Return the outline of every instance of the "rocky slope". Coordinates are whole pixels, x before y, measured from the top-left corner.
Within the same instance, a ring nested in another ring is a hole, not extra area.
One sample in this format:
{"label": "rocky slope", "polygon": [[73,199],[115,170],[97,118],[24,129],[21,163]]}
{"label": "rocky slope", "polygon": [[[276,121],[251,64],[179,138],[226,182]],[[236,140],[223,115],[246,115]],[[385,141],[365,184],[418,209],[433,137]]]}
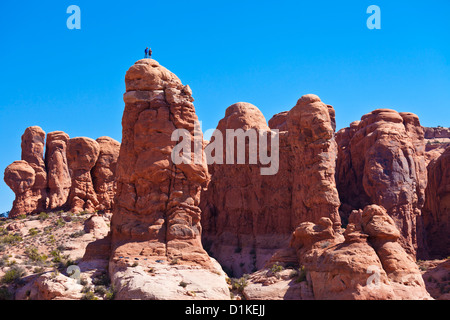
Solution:
{"label": "rocky slope", "polygon": [[107,273],[108,255],[104,260],[98,253],[94,259],[87,254],[96,243],[105,239],[109,232],[110,215],[74,214],[70,212],[59,211],[0,221],[0,300],[8,299],[25,300],[54,300],[111,299],[115,296]]}

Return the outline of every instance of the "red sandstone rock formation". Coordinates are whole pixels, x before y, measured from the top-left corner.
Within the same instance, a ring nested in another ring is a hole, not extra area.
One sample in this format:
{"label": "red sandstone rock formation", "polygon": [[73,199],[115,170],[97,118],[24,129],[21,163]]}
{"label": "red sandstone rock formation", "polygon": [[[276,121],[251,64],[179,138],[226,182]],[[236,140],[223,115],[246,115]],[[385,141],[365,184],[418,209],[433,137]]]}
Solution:
{"label": "red sandstone rock formation", "polygon": [[[112,222],[112,254],[110,266],[110,273],[118,291],[118,299],[131,299],[137,297],[141,299],[225,299],[230,297],[223,277],[215,264],[203,249],[201,242],[201,212],[199,205],[201,189],[208,179],[208,172],[205,159],[199,164],[175,164],[172,160],[171,153],[177,142],[170,140],[174,129],[185,129],[190,139],[194,134],[195,126],[198,121],[192,101],[191,91],[188,86],[184,86],[176,76],[153,60],[139,60],[126,74],[125,110],[123,117],[123,139],[117,166],[117,191]],[[185,290],[179,286],[180,280],[188,284]],[[154,271],[153,276],[146,272],[149,268]],[[134,262],[139,263],[138,267],[131,267]],[[200,149],[204,142],[200,138]],[[190,289],[196,292],[189,295]],[[191,159],[193,154],[186,154]]]}
{"label": "red sandstone rock formation", "polygon": [[334,231],[332,221],[328,218],[321,218],[317,224],[309,222],[302,223],[296,230],[291,241],[291,246],[296,248],[300,263],[306,268],[308,281],[312,287],[314,298],[319,300],[330,299],[363,299],[431,299],[427,292],[418,267],[397,241],[400,234],[393,221],[382,207],[371,205],[362,210],[356,211],[349,217],[349,223],[343,237]]}
{"label": "red sandstone rock formation", "polygon": [[[219,123],[217,129],[224,136],[223,147],[223,164],[213,164],[209,166],[212,176],[209,184],[202,194],[202,200],[201,207],[203,211],[202,223],[203,229],[203,242],[208,250],[221,264],[230,275],[237,276],[255,271],[263,267],[266,262],[279,248],[287,246],[291,233],[294,228],[291,221],[291,190],[289,156],[286,144],[286,139],[281,139],[279,148],[287,153],[280,153],[279,170],[277,174],[268,176],[261,175],[261,163],[249,164],[250,139],[257,145],[261,137],[256,133],[271,133],[266,121],[258,108],[251,104],[242,102],[231,105],[226,111],[225,116]],[[241,129],[251,137],[245,144],[246,164],[237,164],[236,154],[237,140],[234,146],[234,159],[233,163],[226,164],[227,150],[225,141],[227,130]],[[214,135],[211,144],[216,143]],[[256,153],[257,148],[253,147],[252,152]]]}
{"label": "red sandstone rock formation", "polygon": [[288,137],[294,156],[293,171],[292,210],[293,218],[296,226],[303,222],[312,222],[317,223],[322,217],[329,217],[333,223],[335,229],[340,228],[341,222],[338,210],[340,203],[335,182],[335,165],[337,153],[337,146],[334,136],[335,121],[333,107],[324,104],[316,95],[307,95],[299,99],[298,103],[289,113],[287,119]]}
{"label": "red sandstone rock formation", "polygon": [[67,134],[61,131],[53,132],[47,134],[45,163],[48,177],[48,196],[49,200],[48,209],[51,210],[62,208],[66,205],[70,191],[71,183],[66,153],[67,149],[67,144],[69,137]]}
{"label": "red sandstone rock formation", "polygon": [[10,212],[9,217],[13,218],[25,214],[39,211],[39,204],[41,200],[41,193],[33,188],[36,180],[36,174],[34,169],[26,161],[20,160],[22,161],[15,161],[5,169],[4,178],[5,183],[10,187],[15,194],[16,197],[14,201],[12,210]]}
{"label": "red sandstone rock formation", "polygon": [[[10,217],[14,217],[23,214],[30,214],[61,209],[70,209],[74,211],[91,211],[100,210],[108,212],[112,211],[115,183],[115,168],[120,147],[118,142],[108,137],[100,137],[97,142],[88,138],[82,138],[70,139],[66,133],[59,131],[49,133],[47,137],[45,155],[45,162],[43,157],[45,140],[45,133],[40,127],[28,127],[22,137],[22,161],[14,163],[5,170],[5,182],[16,192],[16,197]],[[94,177],[95,186],[92,181],[91,170]],[[69,139],[72,147],[68,150]],[[30,171],[30,166],[33,170],[34,174]]]}
{"label": "red sandstone rock formation", "polygon": [[[279,134],[279,172],[272,176],[262,176],[260,170],[261,164],[249,164],[248,157],[246,164],[217,164],[209,166],[212,177],[207,189],[202,193],[202,206],[204,213],[202,224],[204,228],[203,239],[206,247],[230,274],[236,276],[262,269],[280,249],[287,248],[291,234],[300,223],[306,221],[317,221],[325,215],[332,218],[336,228],[340,228],[340,220],[338,212],[339,200],[334,181],[334,172],[336,152],[336,144],[334,140],[334,112],[333,107],[323,104],[317,96],[309,95],[301,98],[296,106],[289,112],[284,112],[274,116],[269,123],[273,129],[282,130]],[[217,129],[225,135],[226,129],[255,129],[261,132],[269,132],[265,118],[254,105],[239,103],[228,107],[225,118],[220,121]],[[282,258],[289,260],[289,253]]]}
{"label": "red sandstone rock formation", "polygon": [[46,210],[46,200],[47,194],[46,190],[47,186],[47,175],[44,161],[45,133],[40,127],[34,126],[26,129],[22,137],[22,141],[21,145],[22,151],[22,160],[26,161],[35,171],[35,182],[32,188],[37,200],[35,212],[40,212]]}
{"label": "red sandstone rock formation", "polygon": [[424,138],[427,139],[450,139],[450,128],[438,127],[433,128],[429,127],[424,127]]}
{"label": "red sandstone rock formation", "polygon": [[450,128],[437,127],[437,128],[424,127],[425,138],[426,144],[426,161],[427,165],[433,160],[438,158],[446,149],[446,148],[450,147]]}
{"label": "red sandstone rock formation", "polygon": [[113,139],[108,137],[101,137],[96,140],[100,147],[100,151],[98,159],[91,173],[95,192],[96,192],[99,203],[97,210],[104,211],[111,211],[113,207],[115,192],[116,191],[115,176],[116,167],[120,149],[120,143]]}
{"label": "red sandstone rock formation", "polygon": [[419,254],[423,258],[444,258],[450,256],[450,148],[449,146],[440,157],[432,161],[428,166],[428,183],[425,195],[426,199],[423,211],[423,224],[425,231],[425,245]]}
{"label": "red sandstone rock formation", "polygon": [[277,129],[281,132],[283,131],[287,131],[287,124],[286,120],[289,113],[288,111],[284,111],[286,112],[282,112],[275,115],[269,120],[268,124],[271,129]]}
{"label": "red sandstone rock formation", "polygon": [[340,197],[342,204],[341,208],[344,219],[348,217],[350,212],[355,209],[361,209],[370,204],[377,204],[385,207],[396,223],[402,235],[400,241],[408,253],[415,254],[420,238],[417,234],[417,220],[421,213],[425,198],[424,194],[427,180],[425,162],[425,155],[423,130],[416,115],[409,113],[399,113],[393,110],[380,109],[363,116],[360,122],[355,122],[348,128],[342,129],[337,135],[339,150],[336,179]]}
{"label": "red sandstone rock formation", "polygon": [[92,180],[91,171],[95,164],[98,158],[100,150],[99,144],[94,140],[89,138],[80,137],[69,139],[67,147],[67,157],[69,168],[69,170],[72,181],[69,197],[69,206],[71,211],[76,213],[81,211],[94,212],[99,203],[94,188]]}
{"label": "red sandstone rock formation", "polygon": [[45,132],[38,126],[27,128],[22,136],[22,161],[17,161],[6,168],[4,179],[7,185],[12,189],[16,196],[12,209],[10,213],[10,217],[14,217],[25,214],[33,213],[37,213],[45,210],[47,206],[46,199],[47,201],[47,174],[43,157],[44,148]]}

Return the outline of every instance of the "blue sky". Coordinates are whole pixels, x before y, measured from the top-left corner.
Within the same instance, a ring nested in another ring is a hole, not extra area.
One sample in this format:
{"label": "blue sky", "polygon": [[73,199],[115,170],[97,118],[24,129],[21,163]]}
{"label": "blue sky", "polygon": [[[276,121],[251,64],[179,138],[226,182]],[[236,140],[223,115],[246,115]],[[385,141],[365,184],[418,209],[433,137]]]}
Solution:
{"label": "blue sky", "polygon": [[[215,127],[229,105],[239,101],[249,102],[257,106],[269,120],[273,114],[291,109],[303,94],[314,93],[336,109],[338,130],[376,108],[388,108],[416,113],[424,126],[450,126],[450,0],[409,1],[361,0],[345,1],[245,1],[103,1],[62,0],[25,3],[17,1],[0,1],[0,133],[2,144],[0,171],[15,160],[20,160],[20,139],[26,127],[39,124],[46,132],[61,130],[73,137],[84,136],[95,138],[106,135],[121,141],[121,119],[124,106],[122,98],[125,89],[124,76],[128,68],[143,55],[144,47],[150,46],[156,59],[192,88],[196,109],[204,130]],[[381,30],[368,30],[366,7],[374,4],[381,8]],[[81,30],[68,30],[66,9],[71,5],[78,5],[81,10]],[[0,187],[0,213],[11,209],[14,195],[1,178]]]}

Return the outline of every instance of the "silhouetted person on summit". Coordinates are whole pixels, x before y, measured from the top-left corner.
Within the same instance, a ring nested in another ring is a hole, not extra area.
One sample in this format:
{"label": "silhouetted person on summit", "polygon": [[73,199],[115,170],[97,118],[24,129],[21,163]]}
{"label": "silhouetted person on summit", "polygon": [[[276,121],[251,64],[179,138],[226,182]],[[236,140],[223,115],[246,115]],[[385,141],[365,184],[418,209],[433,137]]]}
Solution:
{"label": "silhouetted person on summit", "polygon": [[149,58],[150,59],[152,54],[152,50],[151,49],[147,47],[145,50],[145,58]]}

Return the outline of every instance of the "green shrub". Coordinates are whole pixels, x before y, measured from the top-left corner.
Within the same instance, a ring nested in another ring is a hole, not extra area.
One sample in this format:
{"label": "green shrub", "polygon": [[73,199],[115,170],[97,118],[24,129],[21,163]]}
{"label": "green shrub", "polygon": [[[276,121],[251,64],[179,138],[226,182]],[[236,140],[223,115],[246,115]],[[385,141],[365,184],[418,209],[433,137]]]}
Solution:
{"label": "green shrub", "polygon": [[284,270],[283,266],[280,265],[276,263],[274,264],[273,265],[270,270],[273,274],[275,274]]}
{"label": "green shrub", "polygon": [[11,300],[13,300],[13,296],[9,291],[7,287],[0,287],[0,301]]}
{"label": "green shrub", "polygon": [[35,228],[31,228],[29,231],[28,236],[29,234],[32,238],[33,237],[40,233],[40,231]]}
{"label": "green shrub", "polygon": [[112,287],[108,288],[105,294],[104,299],[107,300],[114,300],[115,296],[115,290],[113,286],[110,286]]}
{"label": "green shrub", "polygon": [[82,236],[86,234],[87,233],[83,230],[78,230],[80,231],[77,231],[71,234],[70,237],[71,238],[77,238]]}
{"label": "green shrub", "polygon": [[42,267],[35,267],[33,271],[33,273],[39,274],[37,273],[42,273],[46,270]]}
{"label": "green shrub", "polygon": [[56,250],[52,250],[50,253],[52,257],[53,257],[52,262],[57,263],[59,263],[63,261],[63,257],[61,253],[57,248]]}
{"label": "green shrub", "polygon": [[101,285],[99,286],[95,286],[94,288],[94,292],[99,295],[102,296],[104,296],[106,294],[107,290],[105,286]]}
{"label": "green shrub", "polygon": [[241,292],[243,292],[244,288],[248,285],[248,275],[243,275],[242,277],[238,279],[236,278],[231,279],[231,281],[232,289]]}
{"label": "green shrub", "polygon": [[8,234],[8,231],[4,228],[0,228],[0,236],[3,236]]}
{"label": "green shrub", "polygon": [[7,234],[7,235],[0,237],[0,243],[12,245],[16,244],[22,241],[23,240],[21,236],[17,234]]}
{"label": "green shrub", "polygon": [[298,283],[305,281],[306,281],[306,270],[304,266],[301,266],[298,271],[297,278],[295,281]]}
{"label": "green shrub", "polygon": [[5,254],[0,258],[0,267],[2,267],[8,265],[8,262],[9,256]]}
{"label": "green shrub", "polygon": [[95,296],[94,292],[90,291],[89,291],[85,293],[84,293],[81,299],[82,300],[97,300],[99,299]]}
{"label": "green shrub", "polygon": [[104,286],[106,287],[110,285],[111,281],[108,274],[107,273],[103,273],[99,276],[95,277],[92,281],[93,284],[97,286]]}
{"label": "green shrub", "polygon": [[49,243],[51,244],[55,244],[56,243],[56,239],[55,239],[54,235],[50,235],[48,238]]}
{"label": "green shrub", "polygon": [[55,227],[60,228],[60,227],[64,227],[66,223],[65,222],[62,218],[58,218],[58,219],[55,223]]}
{"label": "green shrub", "polygon": [[46,261],[47,260],[47,256],[43,254],[39,254],[38,249],[34,247],[30,247],[25,250],[26,257],[27,256],[31,261],[35,262],[42,263]]}
{"label": "green shrub", "polygon": [[21,267],[17,266],[13,266],[5,273],[1,280],[1,283],[8,284],[10,284],[17,281],[25,275],[25,270]]}
{"label": "green shrub", "polygon": [[45,212],[41,212],[39,215],[39,219],[40,221],[44,221],[49,218],[49,215]]}

